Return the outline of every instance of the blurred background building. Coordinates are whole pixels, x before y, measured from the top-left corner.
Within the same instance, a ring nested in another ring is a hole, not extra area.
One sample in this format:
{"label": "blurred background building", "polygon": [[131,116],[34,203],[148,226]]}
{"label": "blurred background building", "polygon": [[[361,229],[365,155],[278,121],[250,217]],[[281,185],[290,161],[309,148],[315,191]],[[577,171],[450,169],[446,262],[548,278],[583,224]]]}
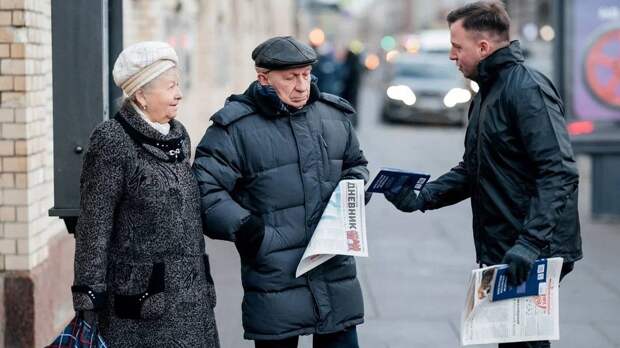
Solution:
{"label": "blurred background building", "polygon": [[[257,44],[274,35],[293,35],[312,44],[322,58],[313,71],[322,90],[341,95],[357,107],[360,136],[373,167],[391,153],[399,154],[390,165],[410,166],[410,153],[418,147],[429,148],[438,167],[432,167],[434,177],[458,160],[469,100],[477,91],[477,86],[461,77],[447,57],[450,45],[445,16],[452,9],[469,1],[461,0],[0,0],[0,347],[40,347],[46,344],[73,315],[69,287],[73,278],[73,238],[58,215],[74,218],[81,157],[90,128],[114,112],[115,100],[121,93],[109,82],[115,52],[128,45],[143,40],[163,40],[175,47],[180,57],[185,98],[179,114],[195,146],[208,126],[210,117],[231,93],[241,93],[255,77],[250,53]],[[568,126],[580,159],[583,221],[609,221],[615,230],[620,213],[620,78],[620,5],[617,0],[504,0],[512,20],[511,36],[522,43],[528,64],[554,79],[566,103]],[[243,347],[240,336],[238,264],[231,246],[216,244],[215,278],[220,300],[218,318],[224,347]],[[78,26],[63,25],[63,16],[52,9],[85,14]],[[381,317],[375,300],[369,300],[369,322]],[[378,253],[373,262],[379,264],[395,255]],[[95,30],[91,41],[80,37],[80,30]],[[373,273],[373,267],[362,263],[361,278]],[[467,224],[467,211],[450,216]],[[53,89],[64,81],[70,81],[71,90]],[[372,284],[365,283],[365,295],[373,297]],[[369,215],[384,216],[393,212],[379,209]],[[75,62],[95,62],[90,71]],[[53,53],[67,46],[72,56]],[[407,143],[404,139],[423,139],[424,143]],[[611,280],[600,281],[613,288]],[[595,229],[585,222],[584,230]],[[73,47],[78,40],[86,46]]]}

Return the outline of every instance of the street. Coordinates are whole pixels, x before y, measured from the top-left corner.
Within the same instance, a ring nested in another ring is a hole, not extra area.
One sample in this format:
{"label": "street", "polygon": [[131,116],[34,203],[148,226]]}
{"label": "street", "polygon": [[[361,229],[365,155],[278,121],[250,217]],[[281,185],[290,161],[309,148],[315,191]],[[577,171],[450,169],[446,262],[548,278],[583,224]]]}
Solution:
{"label": "street", "polygon": [[[436,348],[459,347],[459,323],[469,271],[476,266],[472,237],[470,205],[468,201],[436,211],[408,214],[397,211],[381,196],[375,195],[367,207],[367,221],[370,257],[362,259],[358,258],[358,276],[362,284],[365,298],[366,322],[357,328],[361,347],[386,348],[432,347]],[[574,272],[563,281],[561,289],[561,341],[552,344],[553,347],[577,348],[592,347],[600,348],[620,347],[620,319],[617,314],[620,309],[620,279],[617,275],[620,264],[616,254],[620,247],[620,232],[617,224],[592,224],[582,210],[582,232],[585,258],[576,265]],[[371,78],[361,89],[359,111],[359,138],[368,160],[371,178],[381,166],[409,169],[429,173],[436,178],[458,163],[463,151],[464,129],[413,125],[384,125],[379,120],[379,111],[384,93]],[[243,341],[241,322],[241,299],[242,295],[238,255],[232,243],[207,240],[218,299],[216,314],[222,348],[254,347],[251,341]],[[311,339],[305,336],[301,341],[300,347],[311,347]],[[582,173],[582,180],[587,179],[587,173]]]}

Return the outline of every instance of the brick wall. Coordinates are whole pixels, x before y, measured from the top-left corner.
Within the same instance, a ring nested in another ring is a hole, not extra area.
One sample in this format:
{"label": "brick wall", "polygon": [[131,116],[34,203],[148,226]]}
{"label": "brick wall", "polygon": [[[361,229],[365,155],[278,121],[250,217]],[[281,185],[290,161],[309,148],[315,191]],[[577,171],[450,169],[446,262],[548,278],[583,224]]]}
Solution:
{"label": "brick wall", "polygon": [[58,219],[49,218],[47,212],[53,202],[52,123],[51,31],[50,0],[0,0],[0,192],[0,271],[29,270],[44,261],[48,254],[47,242],[63,229]]}
{"label": "brick wall", "polygon": [[0,287],[0,347],[32,347],[46,345],[72,315],[69,288],[72,276],[72,258],[64,256],[72,252],[73,245],[60,219],[48,217],[48,210],[53,204],[52,82],[51,21],[51,0],[0,0]]}

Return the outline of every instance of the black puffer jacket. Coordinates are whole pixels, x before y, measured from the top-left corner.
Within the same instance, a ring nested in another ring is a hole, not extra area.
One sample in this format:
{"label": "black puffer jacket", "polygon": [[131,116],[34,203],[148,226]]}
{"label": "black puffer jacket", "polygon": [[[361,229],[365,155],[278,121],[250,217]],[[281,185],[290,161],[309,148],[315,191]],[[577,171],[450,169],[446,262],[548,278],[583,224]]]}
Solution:
{"label": "black puffer jacket", "polygon": [[474,238],[478,262],[489,264],[500,263],[506,251],[518,241],[541,250],[541,257],[560,256],[568,262],[580,259],[582,255],[579,220],[577,208],[578,194],[578,172],[565,124],[563,104],[551,81],[537,71],[525,66],[519,43],[514,40],[509,46],[498,50],[478,65],[480,91],[470,104],[469,121],[465,141],[465,153],[462,162],[450,171],[427,185],[422,192],[425,209],[436,209],[471,197]]}
{"label": "black puffer jacket", "polygon": [[243,323],[246,339],[274,340],[304,334],[336,332],[363,322],[363,300],[353,257],[337,256],[303,276],[295,278],[295,270],[332,193],[342,178],[368,179],[367,164],[347,115],[355,112],[346,101],[333,95],[321,94],[313,84],[310,100],[302,109],[294,111],[274,105],[273,99],[257,92],[260,87],[255,81],[243,95],[232,96],[224,107],[212,117],[213,125],[208,128],[196,151],[194,170],[201,192],[202,216],[207,235],[212,238],[234,241],[241,225],[250,214],[260,216],[265,223],[264,238],[253,263],[242,258],[242,281],[244,289],[243,309]]}

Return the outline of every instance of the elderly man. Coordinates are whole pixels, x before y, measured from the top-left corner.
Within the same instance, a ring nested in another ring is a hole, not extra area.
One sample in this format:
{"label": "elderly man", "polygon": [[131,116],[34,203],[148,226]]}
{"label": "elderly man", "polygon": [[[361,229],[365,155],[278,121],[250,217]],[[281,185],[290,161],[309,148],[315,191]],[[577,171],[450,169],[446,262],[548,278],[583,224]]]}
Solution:
{"label": "elderly man", "polygon": [[[399,209],[407,212],[437,209],[471,198],[474,239],[478,263],[488,265],[508,263],[510,280],[514,285],[524,283],[536,258],[557,256],[565,258],[561,278],[573,269],[574,262],[582,258],[580,230],[577,206],[578,192],[578,174],[564,119],[564,106],[557,91],[549,79],[537,71],[525,65],[519,42],[509,40],[510,19],[501,1],[478,1],[454,10],[447,17],[450,29],[452,47],[449,58],[454,61],[464,76],[476,81],[480,86],[480,91],[474,98],[470,107],[463,160],[448,172],[426,186],[418,196],[411,187],[385,196]],[[503,347],[549,347],[549,342],[531,342],[499,345]]]}
{"label": "elderly man", "polygon": [[245,338],[255,340],[256,347],[296,347],[299,335],[314,334],[314,347],[358,347],[356,325],[363,323],[363,300],[353,257],[337,256],[299,278],[295,278],[295,270],[330,197],[341,179],[368,179],[367,164],[349,118],[356,112],[345,100],[319,91],[311,77],[311,66],[317,59],[315,52],[308,46],[290,37],[274,37],[257,46],[252,54],[258,77],[243,94],[231,96],[224,107],[212,116],[212,122],[197,149],[193,169],[199,184],[205,233],[212,238],[233,241],[240,255],[244,297],[242,307]]}

